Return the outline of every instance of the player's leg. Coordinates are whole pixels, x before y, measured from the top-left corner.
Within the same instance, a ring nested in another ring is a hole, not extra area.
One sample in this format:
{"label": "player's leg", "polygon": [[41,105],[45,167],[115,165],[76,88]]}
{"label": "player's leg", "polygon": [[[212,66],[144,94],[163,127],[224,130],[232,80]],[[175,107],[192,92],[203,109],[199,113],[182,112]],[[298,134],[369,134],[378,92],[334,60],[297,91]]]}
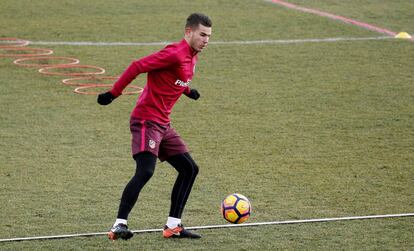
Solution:
{"label": "player's leg", "polygon": [[164,237],[168,238],[172,237],[187,238],[200,238],[201,236],[184,229],[181,223],[181,217],[195,180],[198,173],[199,169],[197,165],[188,152],[186,153],[178,154],[168,158],[167,161],[170,164],[177,170],[178,176],[174,185],[171,196],[171,204],[169,216],[163,233]]}
{"label": "player's leg", "polygon": [[127,239],[132,237],[132,232],[128,230],[127,223],[128,215],[135,204],[142,188],[151,177],[154,171],[160,143],[164,133],[167,128],[160,126],[155,123],[150,122],[131,117],[130,124],[130,128],[132,137],[131,142],[132,153],[136,163],[136,172],[124,189],[121,199],[118,213],[118,217],[113,227],[108,234],[109,239],[119,239],[117,238]]}
{"label": "player's leg", "polygon": [[156,162],[157,157],[153,154],[149,152],[142,152],[133,156],[136,162],[136,170],[135,174],[131,179],[126,186],[123,191],[116,221],[108,234],[109,239],[114,240],[119,238],[124,239],[128,239],[132,237],[133,233],[128,229],[127,224],[128,215],[134,206],[138,198],[140,191],[152,176],[155,168]]}
{"label": "player's leg", "polygon": [[177,170],[178,174],[177,178],[174,185],[171,196],[171,200],[170,217],[181,218],[182,213],[190,193],[199,170],[198,166],[192,158],[189,153],[184,153],[173,156],[166,161],[173,166]]}
{"label": "player's leg", "polygon": [[140,191],[152,176],[154,172],[157,157],[149,152],[143,152],[134,156],[136,163],[136,171],[134,175],[126,186],[122,194],[120,205],[118,213],[118,218],[127,219],[130,212],[134,206],[138,198]]}

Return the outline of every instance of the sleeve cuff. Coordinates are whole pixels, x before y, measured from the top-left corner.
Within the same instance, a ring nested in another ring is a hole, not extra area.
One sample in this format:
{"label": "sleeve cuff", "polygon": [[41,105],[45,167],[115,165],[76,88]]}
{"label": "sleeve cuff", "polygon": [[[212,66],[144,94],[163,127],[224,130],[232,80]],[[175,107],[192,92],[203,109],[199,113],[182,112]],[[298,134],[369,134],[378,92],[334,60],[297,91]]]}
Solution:
{"label": "sleeve cuff", "polygon": [[123,94],[121,93],[120,93],[112,89],[113,90],[108,91],[116,98],[118,97]]}
{"label": "sleeve cuff", "polygon": [[188,95],[189,94],[190,94],[191,89],[189,88],[191,87],[187,86],[186,90],[183,92]]}

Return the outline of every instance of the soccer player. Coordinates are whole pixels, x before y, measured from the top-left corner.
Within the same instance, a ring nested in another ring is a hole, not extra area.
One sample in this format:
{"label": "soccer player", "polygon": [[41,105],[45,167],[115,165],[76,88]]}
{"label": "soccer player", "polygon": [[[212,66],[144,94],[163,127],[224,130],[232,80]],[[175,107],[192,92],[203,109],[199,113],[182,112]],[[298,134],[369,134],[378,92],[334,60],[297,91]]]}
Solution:
{"label": "soccer player", "polygon": [[199,53],[207,46],[212,32],[211,28],[212,23],[209,17],[200,13],[193,13],[187,18],[184,33],[184,37],[181,41],[168,45],[162,50],[132,62],[116,82],[110,91],[100,94],[97,100],[100,105],[108,105],[116,98],[121,95],[125,87],[141,73],[147,73],[147,82],[131,114],[130,123],[130,128],[132,136],[132,154],[136,164],[136,172],[123,190],[116,221],[108,234],[109,239],[114,240],[121,238],[126,240],[132,237],[133,233],[127,228],[127,219],[138,198],[140,191],[152,176],[155,168],[157,157],[162,161],[166,161],[177,170],[178,175],[172,190],[170,211],[163,232],[164,238],[200,238],[201,236],[185,229],[181,223],[181,216],[199,169],[197,165],[190,155],[187,146],[179,135],[171,126],[169,116],[174,105],[182,94],[196,101],[200,96],[199,92],[189,86],[193,77]]}

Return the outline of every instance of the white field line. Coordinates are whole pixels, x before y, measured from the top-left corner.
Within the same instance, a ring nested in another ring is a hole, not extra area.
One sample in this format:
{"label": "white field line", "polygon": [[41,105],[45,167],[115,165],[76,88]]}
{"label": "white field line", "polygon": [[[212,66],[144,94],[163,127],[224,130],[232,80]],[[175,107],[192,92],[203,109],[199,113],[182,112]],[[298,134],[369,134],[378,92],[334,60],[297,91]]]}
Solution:
{"label": "white field line", "polygon": [[[355,220],[376,219],[393,218],[402,217],[413,217],[414,213],[403,213],[401,214],[391,214],[379,215],[357,216],[344,217],[326,218],[313,219],[295,220],[279,221],[263,222],[253,223],[233,224],[217,225],[201,226],[187,227],[188,230],[211,229],[225,228],[244,227],[271,225],[299,224],[308,223],[326,222]],[[107,234],[107,232],[97,232],[93,233],[86,233],[72,234],[58,235],[44,236],[24,237],[18,238],[0,239],[0,242],[7,242],[24,241],[39,240],[58,239],[80,237],[84,237],[103,236]],[[146,229],[142,230],[133,230],[132,233],[142,233],[161,232],[163,229]]]}
{"label": "white field line", "polygon": [[[387,36],[379,36],[375,37],[347,37],[325,38],[294,39],[282,40],[249,40],[245,41],[241,40],[231,41],[212,41],[208,44],[215,45],[255,45],[278,44],[287,44],[310,43],[337,42],[346,41],[357,41],[374,40],[378,40],[393,39],[393,37]],[[57,41],[30,41],[29,44],[34,45],[57,45],[80,46],[155,46],[166,45],[172,42],[167,41],[153,42],[95,42]]]}

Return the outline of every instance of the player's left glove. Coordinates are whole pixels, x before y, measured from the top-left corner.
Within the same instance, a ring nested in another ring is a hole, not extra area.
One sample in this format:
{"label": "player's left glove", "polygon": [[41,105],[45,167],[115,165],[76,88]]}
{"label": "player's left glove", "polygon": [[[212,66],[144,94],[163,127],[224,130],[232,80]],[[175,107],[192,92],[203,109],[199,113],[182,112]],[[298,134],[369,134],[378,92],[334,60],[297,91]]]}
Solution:
{"label": "player's left glove", "polygon": [[195,89],[190,89],[190,91],[187,95],[187,93],[184,94],[188,97],[192,99],[196,100],[200,98],[200,96],[199,92]]}

